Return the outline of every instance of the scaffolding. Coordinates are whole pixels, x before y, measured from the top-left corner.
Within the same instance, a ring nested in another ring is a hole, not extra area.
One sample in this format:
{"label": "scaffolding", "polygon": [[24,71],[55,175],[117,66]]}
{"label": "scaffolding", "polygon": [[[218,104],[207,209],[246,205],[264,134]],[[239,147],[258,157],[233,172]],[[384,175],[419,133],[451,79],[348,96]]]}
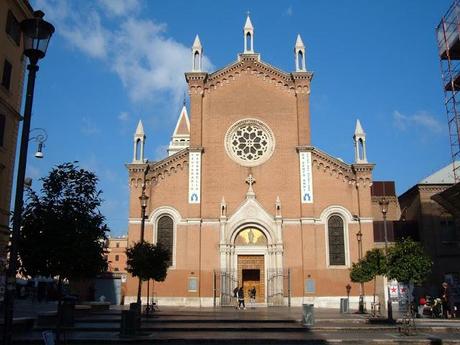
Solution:
{"label": "scaffolding", "polygon": [[436,34],[438,46],[445,99],[445,105],[447,116],[453,168],[453,174],[455,182],[460,182],[460,87],[460,0],[455,0],[447,12],[442,18],[440,23],[436,29]]}

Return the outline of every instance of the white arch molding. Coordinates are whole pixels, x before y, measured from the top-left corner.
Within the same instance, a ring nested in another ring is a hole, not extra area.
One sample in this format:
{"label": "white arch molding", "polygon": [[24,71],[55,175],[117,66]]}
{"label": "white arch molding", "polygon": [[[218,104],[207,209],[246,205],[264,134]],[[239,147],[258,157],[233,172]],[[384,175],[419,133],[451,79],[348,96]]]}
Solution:
{"label": "white arch molding", "polygon": [[170,216],[173,221],[173,252],[171,253],[172,257],[172,264],[168,269],[176,269],[176,255],[177,233],[177,225],[181,220],[182,218],[179,212],[174,207],[168,206],[162,206],[155,209],[150,215],[148,223],[153,227],[152,243],[157,243],[158,235],[158,228],[157,226],[159,218],[163,216]]}
{"label": "white arch molding", "polygon": [[[325,244],[326,248],[325,252],[326,256],[326,266],[330,269],[348,269],[350,266],[351,259],[350,261],[349,238],[349,223],[354,222],[353,217],[350,211],[344,207],[340,205],[331,205],[323,210],[320,216],[321,223],[324,224],[324,228]],[[334,215],[337,215],[341,217],[343,221],[344,243],[345,265],[331,265],[329,258],[329,235],[328,222],[329,218]]]}

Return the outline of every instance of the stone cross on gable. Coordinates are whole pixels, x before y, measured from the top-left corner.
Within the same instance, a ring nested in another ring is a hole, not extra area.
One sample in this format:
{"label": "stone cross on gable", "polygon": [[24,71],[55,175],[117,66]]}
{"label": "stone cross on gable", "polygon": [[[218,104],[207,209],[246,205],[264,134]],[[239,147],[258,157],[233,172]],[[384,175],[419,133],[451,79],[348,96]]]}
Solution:
{"label": "stone cross on gable", "polygon": [[252,183],[253,185],[256,181],[256,179],[251,175],[253,174],[249,174],[249,176],[245,179],[247,180],[245,180],[247,184],[248,184],[250,189],[252,189]]}
{"label": "stone cross on gable", "polygon": [[252,186],[256,181],[256,180],[250,172],[249,174],[245,181],[249,186],[247,194],[247,196],[254,196],[255,194],[253,190]]}

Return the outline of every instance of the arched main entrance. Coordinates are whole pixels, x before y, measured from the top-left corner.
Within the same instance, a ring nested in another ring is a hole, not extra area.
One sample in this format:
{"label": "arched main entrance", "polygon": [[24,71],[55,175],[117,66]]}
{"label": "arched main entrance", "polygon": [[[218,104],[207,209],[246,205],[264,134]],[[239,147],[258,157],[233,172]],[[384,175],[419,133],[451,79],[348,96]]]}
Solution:
{"label": "arched main entrance", "polygon": [[249,290],[254,288],[256,292],[256,303],[266,303],[266,270],[265,257],[266,259],[268,241],[264,233],[260,230],[254,227],[248,227],[238,232],[234,242],[235,245],[237,274],[238,284],[243,287],[246,298],[249,299]]}
{"label": "arched main entrance", "polygon": [[[221,305],[228,305],[232,303],[233,289],[237,286],[243,286],[246,298],[249,298],[249,289],[256,288],[256,303],[263,304],[283,304],[282,300],[275,301],[273,296],[278,296],[282,293],[283,285],[282,276],[278,279],[278,275],[273,273],[282,270],[282,244],[276,240],[274,229],[263,226],[257,222],[246,222],[227,229],[222,228],[222,238],[226,239],[225,243],[221,243],[221,267],[219,283],[220,285],[220,301]],[[228,236],[224,235],[226,232]]]}

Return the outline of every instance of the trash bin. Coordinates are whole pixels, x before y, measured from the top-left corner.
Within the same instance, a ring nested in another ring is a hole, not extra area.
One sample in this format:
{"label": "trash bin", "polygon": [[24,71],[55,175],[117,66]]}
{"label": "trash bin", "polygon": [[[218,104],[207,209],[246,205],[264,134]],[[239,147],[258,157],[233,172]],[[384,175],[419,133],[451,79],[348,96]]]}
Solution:
{"label": "trash bin", "polygon": [[63,299],[61,306],[61,326],[66,327],[70,327],[74,326],[74,322],[76,298],[75,296],[65,296]]}
{"label": "trash bin", "polygon": [[341,298],[340,301],[340,313],[348,313],[349,311],[349,299],[347,298]]}
{"label": "trash bin", "polygon": [[313,326],[315,321],[314,318],[314,304],[303,304],[303,325],[308,326]]}
{"label": "trash bin", "polygon": [[138,317],[135,311],[131,310],[123,310],[121,316],[120,335],[123,336],[130,336],[135,335],[138,327],[137,321]]}

